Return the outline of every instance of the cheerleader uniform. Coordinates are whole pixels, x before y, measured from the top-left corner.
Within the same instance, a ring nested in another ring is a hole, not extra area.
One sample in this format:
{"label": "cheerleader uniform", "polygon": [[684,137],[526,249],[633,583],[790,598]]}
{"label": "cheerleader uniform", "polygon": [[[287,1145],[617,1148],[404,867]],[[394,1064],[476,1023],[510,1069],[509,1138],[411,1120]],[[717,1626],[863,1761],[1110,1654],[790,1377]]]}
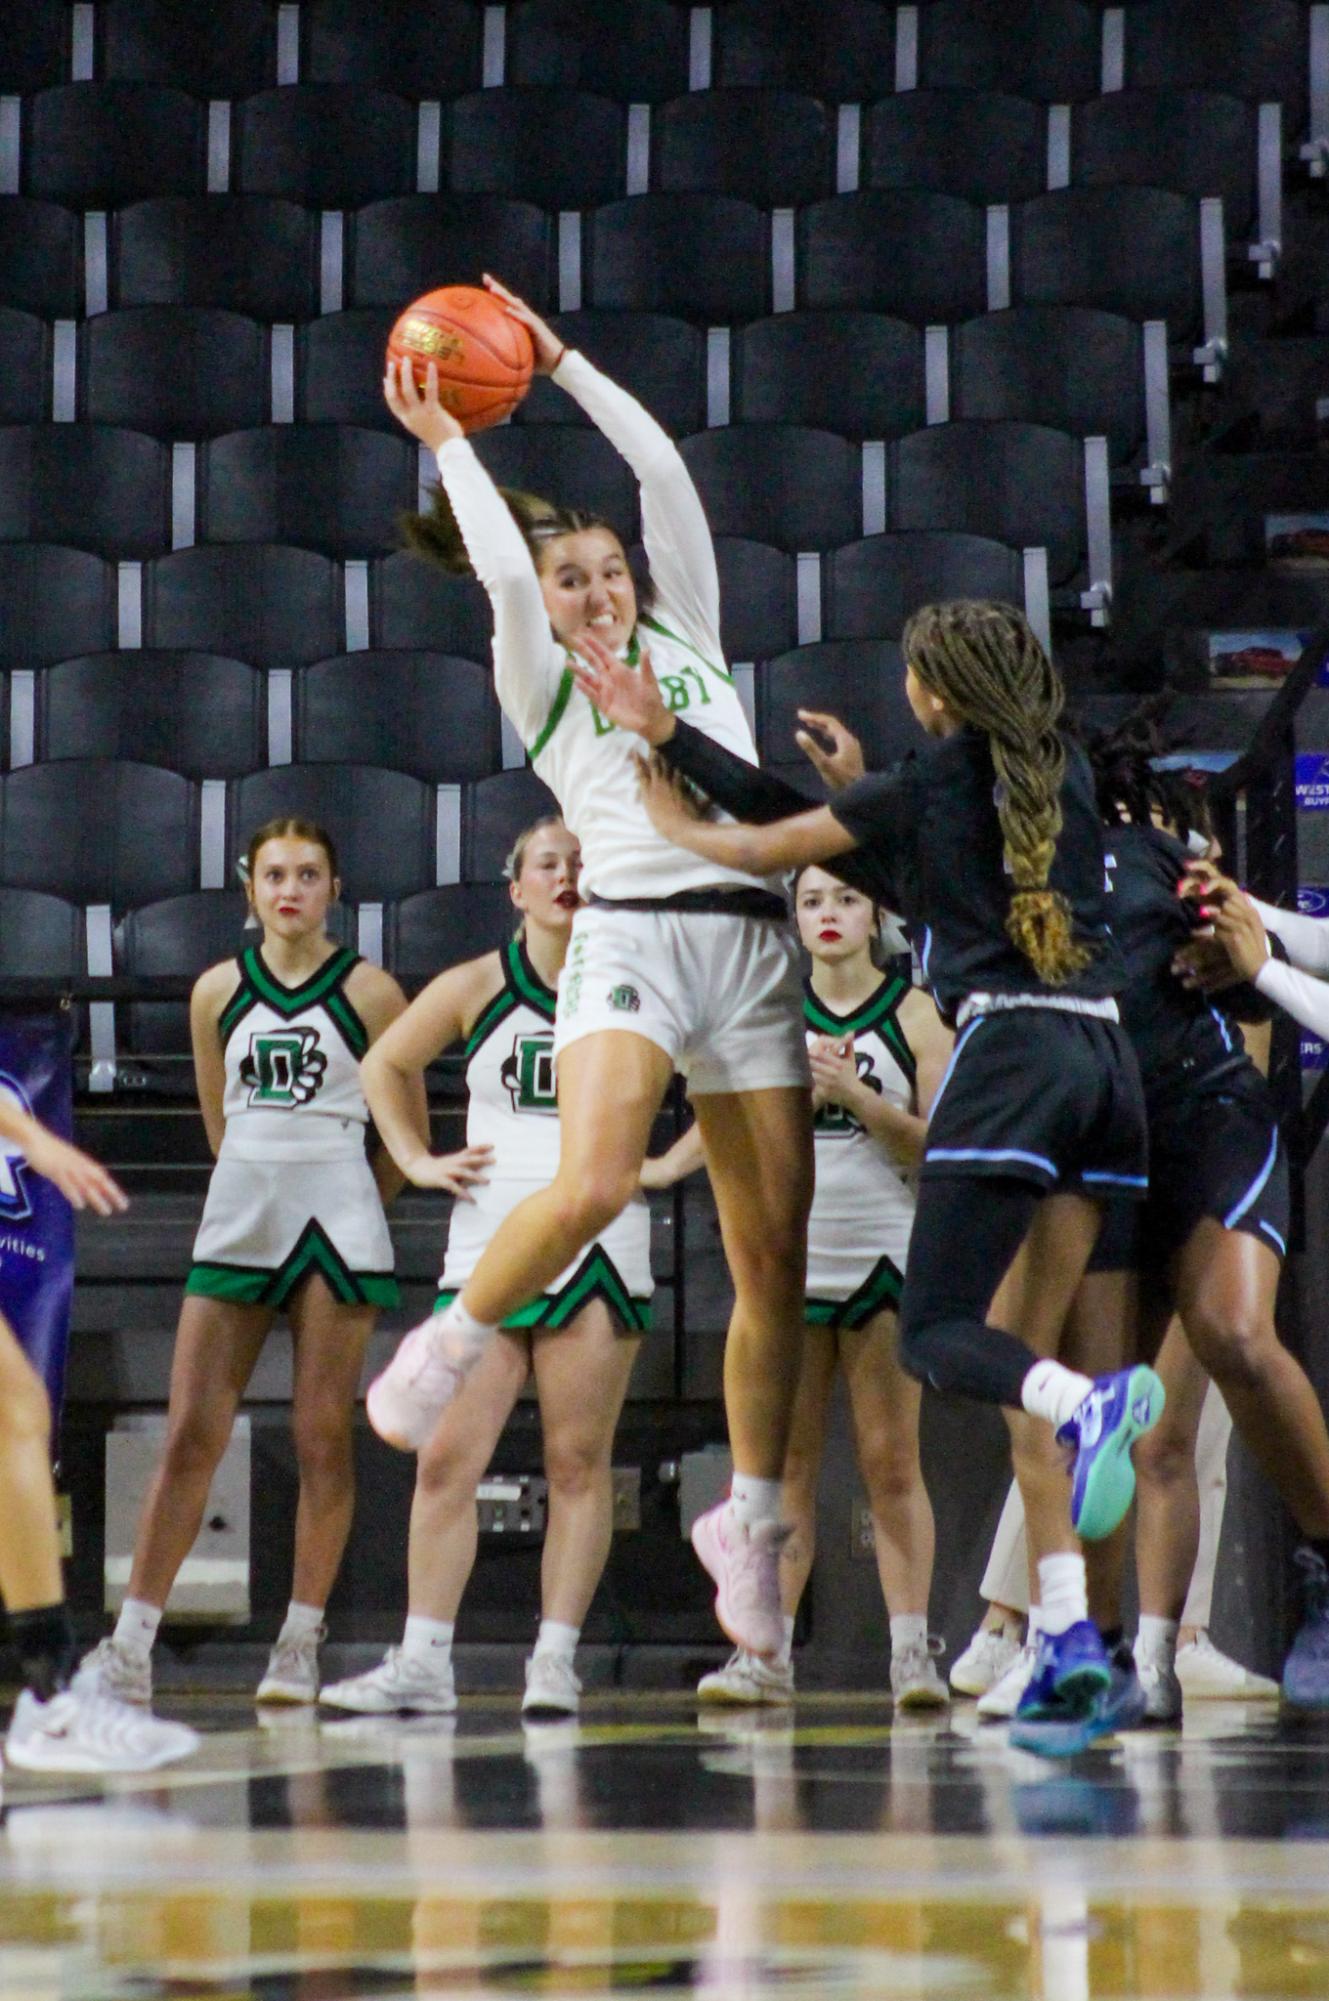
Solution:
{"label": "cheerleader uniform", "polygon": [[218,1021],[225,1062],[224,1133],[195,1244],[185,1292],[280,1309],[309,1274],[320,1273],[339,1303],[393,1307],[399,1302],[392,1248],[379,1192],[365,1152],[369,1115],[359,1080],[359,1062],[368,1046],[368,1033],[344,990],[359,955],[341,948],[302,984],[289,988],[274,978],[257,945],[238,957],[239,984]]}
{"label": "cheerleader uniform", "polygon": [[[552,1181],[559,1165],[560,1135],[554,1073],[555,991],[541,981],[520,939],[513,939],[503,950],[504,986],[477,1021],[466,1047],[467,1145],[494,1147],[488,1181],[472,1186],[470,1201],[457,1201],[452,1208],[446,1259],[435,1310],[445,1309],[466,1284],[499,1225],[520,1202]],[[598,1299],[609,1306],[619,1332],[633,1338],[648,1330],[653,1286],[649,1254],[649,1209],[639,1195],[546,1291],[503,1322],[508,1329],[557,1329],[567,1326],[585,1306]]]}
{"label": "cheerleader uniform", "polygon": [[[807,1322],[839,1329],[859,1329],[880,1311],[898,1309],[915,1207],[914,1193],[905,1170],[844,1106],[828,1103],[819,1109],[814,1123],[815,1187],[808,1228]],[[804,1011],[808,1036],[851,1037],[860,1080],[904,1112],[913,1110],[917,1066],[899,1020],[899,1007],[911,989],[908,980],[892,973],[868,1000],[845,1016],[837,1014],[806,985]]]}

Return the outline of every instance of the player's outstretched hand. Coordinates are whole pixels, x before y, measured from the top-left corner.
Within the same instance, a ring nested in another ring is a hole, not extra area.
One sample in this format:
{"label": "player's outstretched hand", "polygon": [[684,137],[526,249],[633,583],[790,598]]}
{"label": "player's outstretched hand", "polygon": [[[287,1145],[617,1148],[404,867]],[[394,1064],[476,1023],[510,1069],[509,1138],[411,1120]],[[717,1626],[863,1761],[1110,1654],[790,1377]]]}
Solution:
{"label": "player's outstretched hand", "polygon": [[795,732],[795,741],[831,790],[840,790],[864,776],[866,768],[860,740],[836,716],[800,708],[797,714],[806,727]]}
{"label": "player's outstretched hand", "polygon": [[576,684],[602,716],[622,729],[638,734],[654,747],[663,743],[674,733],[674,719],[666,707],[654,673],[649,649],[642,649],[636,669],[619,660],[597,635],[585,630],[577,635],[571,666]]}
{"label": "player's outstretched hand", "polygon": [[686,790],[681,780],[658,758],[635,757],[640,794],[648,815],[657,831],[678,845],[687,846],[689,833],[695,829],[703,817],[704,810],[693,794]]}
{"label": "player's outstretched hand", "polygon": [[91,1208],[103,1217],[126,1210],[129,1205],[127,1196],[107,1170],[94,1158],[39,1126],[36,1133],[24,1142],[24,1151],[31,1167],[54,1184],[76,1210]]}
{"label": "player's outstretched hand", "polygon": [[487,1184],[489,1177],[485,1170],[493,1165],[493,1146],[487,1144],[467,1147],[450,1155],[421,1154],[406,1171],[408,1178],[414,1186],[445,1189],[460,1200],[474,1201],[469,1189],[473,1186]]}
{"label": "player's outstretched hand", "polygon": [[419,389],[411,359],[403,356],[399,361],[387,363],[383,386],[385,399],[392,413],[406,430],[436,453],[444,442],[465,436],[462,425],[442,404],[439,397],[438,371],[435,363],[430,362],[426,372],[426,386],[423,392]]}
{"label": "player's outstretched hand", "polygon": [[489,273],[484,273],[483,284],[502,304],[510,317],[526,327],[531,336],[535,354],[534,373],[551,375],[565,352],[566,345],[550,327],[527,304]]}

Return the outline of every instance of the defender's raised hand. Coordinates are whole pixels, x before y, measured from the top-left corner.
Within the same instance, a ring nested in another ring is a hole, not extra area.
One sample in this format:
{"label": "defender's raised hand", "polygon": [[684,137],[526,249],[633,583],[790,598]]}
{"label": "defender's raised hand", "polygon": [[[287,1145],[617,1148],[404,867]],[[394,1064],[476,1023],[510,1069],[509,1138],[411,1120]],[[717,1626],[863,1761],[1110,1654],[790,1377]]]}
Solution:
{"label": "defender's raised hand", "polygon": [[605,719],[623,729],[641,736],[654,747],[668,740],[674,730],[674,719],[665,706],[653,669],[649,651],[643,648],[636,669],[623,662],[594,634],[584,630],[577,638],[571,666],[576,684]]}

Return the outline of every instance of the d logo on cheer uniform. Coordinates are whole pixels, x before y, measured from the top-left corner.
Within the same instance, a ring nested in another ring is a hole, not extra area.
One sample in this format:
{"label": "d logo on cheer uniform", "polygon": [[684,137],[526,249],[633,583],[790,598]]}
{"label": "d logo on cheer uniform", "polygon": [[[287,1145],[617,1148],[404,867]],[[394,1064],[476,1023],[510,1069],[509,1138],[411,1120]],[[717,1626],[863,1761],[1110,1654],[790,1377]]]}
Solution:
{"label": "d logo on cheer uniform", "polygon": [[306,1105],[319,1093],[327,1066],[327,1057],[320,1049],[317,1029],[309,1027],[296,1027],[283,1030],[257,1030],[252,1033],[248,1055],[242,1059],[238,1075],[250,1090],[248,1104],[252,1107],[292,1107]]}

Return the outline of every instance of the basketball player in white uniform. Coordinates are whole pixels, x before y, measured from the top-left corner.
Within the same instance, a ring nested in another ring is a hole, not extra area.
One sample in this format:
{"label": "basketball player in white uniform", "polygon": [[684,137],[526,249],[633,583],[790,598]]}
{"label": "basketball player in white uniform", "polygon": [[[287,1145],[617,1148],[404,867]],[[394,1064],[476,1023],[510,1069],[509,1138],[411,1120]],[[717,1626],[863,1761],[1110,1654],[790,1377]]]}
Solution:
{"label": "basketball player in white uniform", "polygon": [[[521,1390],[533,1372],[540,1407],[548,1494],[548,1527],[543,1551],[541,1624],[534,1653],[526,1666],[525,1715],[575,1714],[580,1692],[573,1651],[609,1552],[613,1513],[611,1456],[614,1433],[650,1307],[649,1212],[639,1195],[539,1294],[509,1315],[420,1452],[411,1526],[409,1611],[403,1643],[371,1671],[323,1690],[324,1703],[359,1711],[450,1711],[456,1704],[451,1656],[455,1620],[476,1553],[475,1493]],[[493,1233],[522,1201],[554,1179],[559,1167],[560,1131],[552,1068],[556,990],[578,906],[579,849],[561,819],[539,822],[519,837],[509,864],[513,903],[523,916],[522,931],[502,949],[452,968],[431,982],[365,1060],[365,1089],[378,1126],[404,1173],[417,1184],[450,1187],[455,1196],[438,1305],[445,1310],[472,1273]],[[458,1040],[466,1049],[468,1171],[461,1176],[422,1146],[410,1115],[410,1091],[428,1063]]]}

